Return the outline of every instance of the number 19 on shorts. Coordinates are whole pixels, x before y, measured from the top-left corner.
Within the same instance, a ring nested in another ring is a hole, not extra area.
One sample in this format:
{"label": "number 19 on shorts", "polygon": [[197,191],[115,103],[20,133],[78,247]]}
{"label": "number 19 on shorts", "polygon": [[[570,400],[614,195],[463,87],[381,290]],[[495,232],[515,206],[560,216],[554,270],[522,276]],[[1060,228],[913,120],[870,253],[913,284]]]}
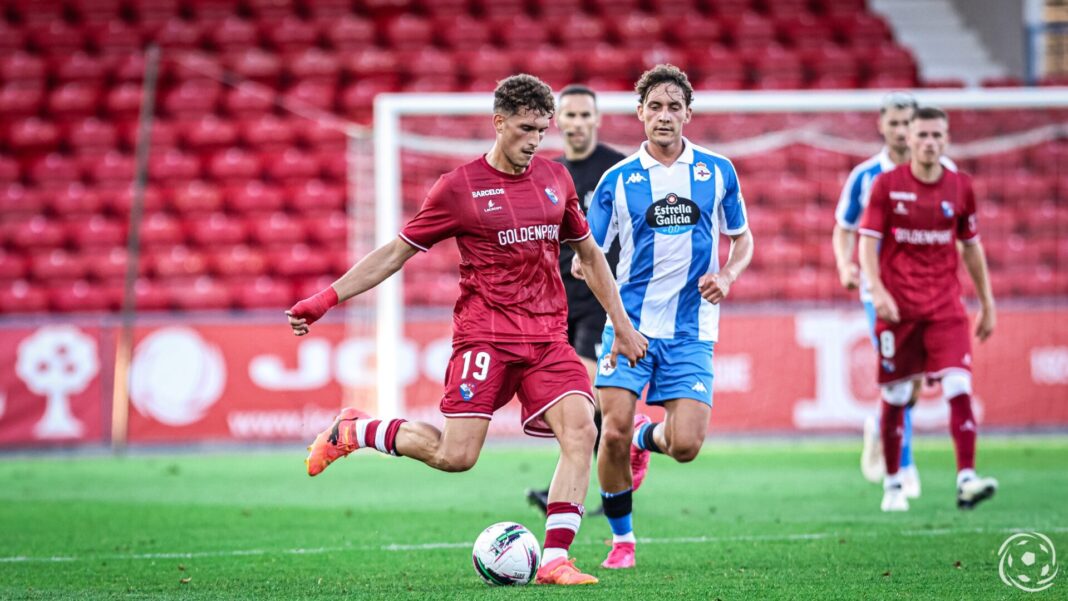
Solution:
{"label": "number 19 on shorts", "polygon": [[474,353],[474,366],[476,371],[470,372],[472,360],[473,351],[468,351],[463,354],[464,365],[461,379],[466,379],[470,373],[472,378],[479,381],[483,381],[486,379],[490,360],[489,354],[485,352]]}

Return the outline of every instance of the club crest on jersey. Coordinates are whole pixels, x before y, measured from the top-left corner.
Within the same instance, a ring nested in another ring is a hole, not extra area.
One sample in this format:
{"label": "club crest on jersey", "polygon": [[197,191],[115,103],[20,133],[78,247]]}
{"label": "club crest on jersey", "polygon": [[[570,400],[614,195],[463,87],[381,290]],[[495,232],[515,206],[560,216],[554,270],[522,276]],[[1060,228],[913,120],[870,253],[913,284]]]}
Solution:
{"label": "club crest on jersey", "polygon": [[711,176],[711,172],[704,162],[698,162],[694,165],[693,174],[694,180],[703,182],[709,180]]}
{"label": "club crest on jersey", "polygon": [[948,219],[953,218],[954,214],[954,210],[952,205],[946,199],[941,202],[941,209],[944,216]]}
{"label": "club crest on jersey", "polygon": [[473,396],[475,392],[474,384],[463,382],[459,387],[459,391],[461,396],[464,401],[470,401]]}
{"label": "club crest on jersey", "polygon": [[668,195],[650,205],[646,213],[646,223],[658,233],[672,235],[677,235],[690,231],[699,223],[701,212],[699,206],[691,200],[681,197],[674,193],[669,193]]}
{"label": "club crest on jersey", "polygon": [[548,198],[554,205],[558,204],[559,200],[554,190],[550,187],[546,187],[544,191]]}

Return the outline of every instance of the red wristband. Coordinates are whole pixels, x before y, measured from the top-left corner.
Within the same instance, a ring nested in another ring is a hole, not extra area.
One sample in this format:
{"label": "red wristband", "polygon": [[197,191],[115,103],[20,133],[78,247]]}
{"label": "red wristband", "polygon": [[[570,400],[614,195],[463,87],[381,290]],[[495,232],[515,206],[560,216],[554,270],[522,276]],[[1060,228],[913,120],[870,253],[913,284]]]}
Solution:
{"label": "red wristband", "polygon": [[312,296],[297,303],[290,309],[290,313],[295,317],[305,319],[309,325],[319,319],[331,308],[339,303],[339,298],[332,286],[329,286]]}

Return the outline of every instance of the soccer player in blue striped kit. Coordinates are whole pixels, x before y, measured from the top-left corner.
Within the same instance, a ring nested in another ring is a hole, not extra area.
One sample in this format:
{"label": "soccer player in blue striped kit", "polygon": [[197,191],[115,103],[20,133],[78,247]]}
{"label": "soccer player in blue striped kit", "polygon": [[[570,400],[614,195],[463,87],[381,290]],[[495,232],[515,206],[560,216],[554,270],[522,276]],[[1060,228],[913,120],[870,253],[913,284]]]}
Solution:
{"label": "soccer player in blue striped kit", "polygon": [[[601,566],[615,570],[635,566],[635,538],[632,526],[632,492],[641,482],[632,480],[631,451],[648,458],[648,452],[667,454],[681,463],[695,459],[706,436],[712,402],[713,348],[718,336],[719,305],[752,258],[753,244],[737,174],[729,159],[693,144],[682,136],[683,126],[691,119],[693,90],[685,73],[671,65],[658,65],[643,74],[635,88],[640,100],[636,115],[643,122],[647,140],[636,153],[617,164],[601,178],[587,215],[596,242],[606,250],[617,236],[621,247],[616,279],[630,321],[650,341],[647,355],[634,366],[614,365],[603,355],[595,384],[599,390],[603,418],[597,468],[605,511],[613,532],[613,548]],[[647,404],[662,405],[667,415],[663,423],[651,423],[645,415],[635,416],[636,402],[648,385]],[[720,233],[730,238],[730,257],[720,269],[718,248]],[[603,333],[602,348],[611,348],[615,330],[610,320]],[[645,476],[642,468],[635,479]]]}

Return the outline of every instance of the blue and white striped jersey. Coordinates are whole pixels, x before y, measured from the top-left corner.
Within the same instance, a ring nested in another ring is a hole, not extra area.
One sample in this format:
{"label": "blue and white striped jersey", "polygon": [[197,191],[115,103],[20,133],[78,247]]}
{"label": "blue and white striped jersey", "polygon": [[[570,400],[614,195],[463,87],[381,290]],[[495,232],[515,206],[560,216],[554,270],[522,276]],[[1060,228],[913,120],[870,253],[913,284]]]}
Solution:
{"label": "blue and white striped jersey", "polygon": [[639,151],[618,163],[604,174],[594,194],[587,216],[594,238],[605,251],[618,235],[620,241],[620,255],[617,267],[617,282],[624,305],[634,325],[647,337],[665,339],[687,338],[714,341],[718,338],[719,307],[702,299],[698,291],[698,281],[701,276],[719,271],[718,243],[720,233],[733,236],[745,232],[748,226],[745,206],[734,165],[726,158],[684,140],[684,151],[671,167],[665,167],[650,155],[644,143]]}
{"label": "blue and white striped jersey", "polygon": [[[856,166],[850,173],[842,190],[835,213],[836,222],[843,230],[856,231],[864,210],[868,203],[873,182],[879,174],[892,170],[897,166],[891,159],[887,148],[883,147],[879,152]],[[859,290],[861,301],[866,302],[871,300],[870,288],[862,273]],[[955,172],[957,168],[956,164],[944,155],[941,160],[943,167]]]}

